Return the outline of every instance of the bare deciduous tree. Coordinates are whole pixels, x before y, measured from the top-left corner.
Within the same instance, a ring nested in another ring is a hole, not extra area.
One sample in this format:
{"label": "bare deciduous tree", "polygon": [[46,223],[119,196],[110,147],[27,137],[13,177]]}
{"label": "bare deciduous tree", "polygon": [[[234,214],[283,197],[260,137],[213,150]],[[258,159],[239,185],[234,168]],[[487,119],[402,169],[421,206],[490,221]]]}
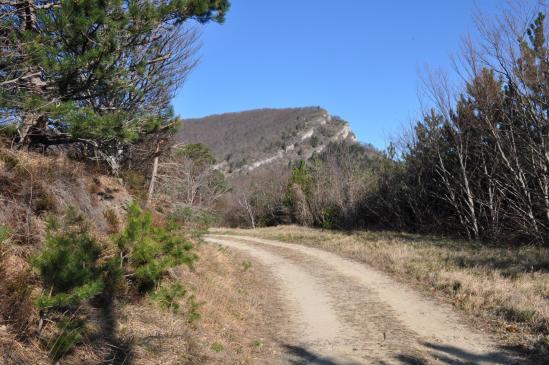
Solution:
{"label": "bare deciduous tree", "polygon": [[215,160],[209,151],[204,145],[199,144],[173,145],[170,151],[158,164],[157,185],[158,185],[157,192],[168,197],[171,203],[175,206],[195,207],[205,209],[211,209],[214,205],[223,195],[229,191],[229,187],[226,183],[222,174],[214,169]]}

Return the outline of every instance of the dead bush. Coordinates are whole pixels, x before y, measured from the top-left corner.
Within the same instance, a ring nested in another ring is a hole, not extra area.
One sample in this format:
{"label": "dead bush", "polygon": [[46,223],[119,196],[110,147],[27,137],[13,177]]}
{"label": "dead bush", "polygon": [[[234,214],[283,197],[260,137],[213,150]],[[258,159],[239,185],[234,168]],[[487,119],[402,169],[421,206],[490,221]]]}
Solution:
{"label": "dead bush", "polygon": [[109,229],[110,233],[116,233],[119,231],[120,227],[120,221],[116,212],[113,208],[107,208],[109,209],[105,210],[103,214],[106,221],[109,226]]}
{"label": "dead bush", "polygon": [[29,335],[31,331],[31,323],[35,320],[36,315],[32,301],[32,293],[35,287],[34,277],[26,260],[20,255],[25,253],[13,248],[11,238],[4,241],[0,247],[0,294],[0,322],[7,324],[16,337],[20,339],[26,339]]}

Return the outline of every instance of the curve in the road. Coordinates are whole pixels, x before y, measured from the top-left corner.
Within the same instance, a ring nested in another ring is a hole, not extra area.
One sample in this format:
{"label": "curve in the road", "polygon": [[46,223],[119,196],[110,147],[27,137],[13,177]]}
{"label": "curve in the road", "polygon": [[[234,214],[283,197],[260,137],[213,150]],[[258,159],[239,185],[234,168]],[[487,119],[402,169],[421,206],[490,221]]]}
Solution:
{"label": "curve in the road", "polygon": [[[245,236],[211,235],[205,239],[213,243],[244,251],[268,266],[279,280],[281,289],[293,309],[291,314],[295,337],[283,339],[288,343],[288,348],[302,354],[304,363],[338,365],[364,363],[389,364],[512,364],[516,362],[507,352],[498,349],[492,337],[467,327],[452,307],[435,302],[426,298],[382,273],[365,265],[316,248]],[[391,334],[391,341],[385,342],[387,333]]]}

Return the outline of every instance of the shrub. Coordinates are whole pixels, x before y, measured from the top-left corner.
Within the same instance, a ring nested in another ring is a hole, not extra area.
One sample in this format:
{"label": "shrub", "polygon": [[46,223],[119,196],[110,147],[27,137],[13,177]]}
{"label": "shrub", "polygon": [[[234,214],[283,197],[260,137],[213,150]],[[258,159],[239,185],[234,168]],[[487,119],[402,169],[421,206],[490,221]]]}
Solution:
{"label": "shrub", "polygon": [[10,229],[7,227],[0,225],[0,244],[7,240],[9,237],[10,233]]}
{"label": "shrub", "polygon": [[206,302],[200,302],[196,301],[195,297],[196,296],[192,295],[188,298],[187,302],[189,306],[189,311],[187,315],[187,317],[188,323],[192,323],[191,324],[201,318],[201,313],[200,315],[199,308]]}
{"label": "shrub", "polygon": [[318,222],[321,228],[326,229],[332,229],[336,227],[336,223],[338,219],[337,209],[333,207],[329,207],[327,208],[322,208],[319,213],[319,215],[317,218],[319,222]]}
{"label": "shrub", "polygon": [[55,210],[56,206],[56,203],[54,195],[41,185],[39,185],[34,187],[33,197],[32,198],[32,209],[35,213],[40,214],[49,211]]}
{"label": "shrub", "polygon": [[177,225],[172,221],[162,226],[153,225],[151,212],[141,210],[137,204],[133,202],[128,209],[127,227],[118,235],[117,241],[126,269],[137,285],[139,291],[144,292],[153,289],[160,281],[168,269],[183,264],[190,264],[196,257],[192,252],[192,244],[179,234]]}
{"label": "shrub", "polygon": [[163,285],[152,295],[152,299],[158,303],[162,307],[173,312],[177,312],[180,307],[178,300],[182,298],[186,295],[186,289],[179,283],[173,283],[169,285]]}
{"label": "shrub", "polygon": [[11,140],[12,139],[18,136],[17,124],[8,124],[6,125],[1,125],[0,128],[0,137],[3,137]]}
{"label": "shrub", "polygon": [[304,193],[307,194],[310,192],[312,184],[314,179],[313,174],[311,170],[304,161],[300,161],[296,166],[292,168],[290,181],[289,182],[289,187],[295,184],[299,186]]}
{"label": "shrub", "polygon": [[210,346],[211,350],[217,353],[218,353],[224,350],[224,346],[220,343],[219,342],[215,342]]}
{"label": "shrub", "polygon": [[19,161],[15,154],[10,151],[6,150],[0,150],[0,161],[2,161],[5,165],[8,170],[14,169],[19,163]]}
{"label": "shrub", "polygon": [[[56,330],[47,332],[50,336],[44,336],[44,344],[54,361],[58,360],[87,338],[93,338],[93,326],[87,327],[90,309],[110,303],[121,283],[134,284],[141,294],[158,287],[152,298],[164,307],[175,311],[179,309],[177,300],[185,295],[186,291],[181,284],[158,286],[169,268],[185,263],[190,263],[196,258],[192,251],[192,245],[181,236],[175,223],[154,224],[150,212],[142,211],[136,203],[129,206],[127,224],[125,229],[114,237],[119,252],[109,253],[117,259],[105,259],[106,253],[91,234],[87,222],[73,209],[69,209],[61,220],[53,216],[46,217],[47,234],[44,247],[31,261],[46,292],[36,299],[35,304],[40,311],[41,318],[49,317],[47,322],[55,324]],[[0,239],[8,234],[1,228]],[[91,300],[99,295],[105,300]],[[126,277],[129,281],[122,281],[121,277]]]}
{"label": "shrub", "polygon": [[49,293],[41,296],[37,299],[37,304],[40,309],[51,308],[59,308],[69,306],[75,306],[88,299],[102,292],[104,285],[101,274],[103,269],[98,263],[101,251],[95,240],[88,232],[88,228],[80,215],[76,214],[71,208],[66,215],[61,229],[58,228],[59,224],[56,220],[50,219],[48,223],[49,230],[44,247],[40,253],[32,259],[32,264],[37,270],[44,287],[48,289]]}
{"label": "shrub", "polygon": [[63,317],[56,325],[59,332],[55,339],[46,344],[50,355],[54,361],[61,359],[66,354],[72,350],[75,346],[83,342],[83,336],[85,329],[85,322],[80,320],[76,320]]}
{"label": "shrub", "polygon": [[119,231],[120,222],[115,210],[113,208],[109,208],[103,212],[103,215],[108,225],[109,225],[110,233],[115,233]]}
{"label": "shrub", "polygon": [[47,293],[38,297],[35,303],[41,313],[41,317],[50,316],[57,328],[57,332],[44,343],[54,361],[58,360],[83,340],[87,317],[78,314],[81,304],[104,292],[105,288],[105,278],[111,280],[109,273],[113,262],[100,263],[101,248],[89,232],[88,226],[80,214],[73,209],[69,209],[61,222],[54,217],[47,217],[46,222],[48,231],[44,247],[31,261]]}
{"label": "shrub", "polygon": [[177,207],[171,215],[172,219],[183,224],[190,229],[191,235],[197,237],[207,233],[208,228],[209,228],[216,222],[216,217],[210,212],[198,208],[187,206],[182,207]]}

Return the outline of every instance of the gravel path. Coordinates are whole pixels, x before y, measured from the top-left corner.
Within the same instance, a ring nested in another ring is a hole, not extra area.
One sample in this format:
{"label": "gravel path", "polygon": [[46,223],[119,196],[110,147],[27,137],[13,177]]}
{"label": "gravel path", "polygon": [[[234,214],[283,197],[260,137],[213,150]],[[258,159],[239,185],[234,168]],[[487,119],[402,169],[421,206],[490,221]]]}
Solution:
{"label": "gravel path", "polygon": [[[413,290],[395,281],[386,275],[363,264],[355,262],[325,251],[300,245],[243,236],[211,235],[206,237],[206,241],[244,252],[268,267],[279,283],[276,292],[281,292],[287,302],[288,320],[287,326],[278,339],[288,353],[281,363],[298,364],[347,365],[358,364],[513,364],[520,363],[508,353],[498,348],[495,341],[487,334],[468,328],[453,308],[425,298]],[[280,363],[280,359],[273,359],[273,363]]]}

